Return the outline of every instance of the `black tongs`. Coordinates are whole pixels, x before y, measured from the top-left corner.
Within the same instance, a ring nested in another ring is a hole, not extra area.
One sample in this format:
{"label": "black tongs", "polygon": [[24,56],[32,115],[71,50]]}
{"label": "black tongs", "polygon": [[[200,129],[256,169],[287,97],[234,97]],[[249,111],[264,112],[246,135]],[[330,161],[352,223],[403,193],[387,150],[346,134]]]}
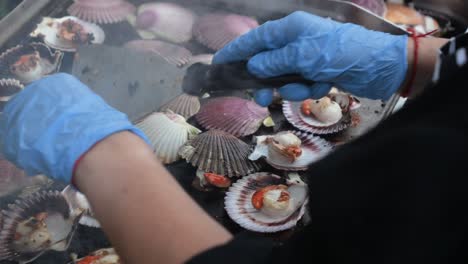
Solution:
{"label": "black tongs", "polygon": [[254,76],[247,71],[247,61],[228,64],[209,65],[198,63],[193,65],[188,68],[182,86],[184,92],[191,95],[200,96],[205,93],[209,93],[233,90],[255,90],[267,88],[279,88],[287,84],[296,83],[303,84],[309,86],[313,85],[314,82],[306,79],[300,75],[297,74],[285,75],[273,78],[262,79]]}

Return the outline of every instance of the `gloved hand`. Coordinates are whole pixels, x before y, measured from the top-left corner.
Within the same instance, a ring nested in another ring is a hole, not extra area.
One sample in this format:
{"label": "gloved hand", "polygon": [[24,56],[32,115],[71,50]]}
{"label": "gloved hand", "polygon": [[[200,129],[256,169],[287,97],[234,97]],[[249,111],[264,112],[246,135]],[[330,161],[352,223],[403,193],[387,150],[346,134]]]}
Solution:
{"label": "gloved hand", "polygon": [[114,133],[127,130],[132,132],[146,140],[144,134],[133,126],[124,114],[109,106],[106,102],[78,80],[70,75],[61,73],[53,75],[32,83],[8,102],[0,119],[0,149],[8,159],[26,171],[29,175],[44,174],[54,179],[70,182],[72,177],[75,162],[94,145],[101,140]]}
{"label": "gloved hand", "polygon": [[[278,89],[281,96],[288,100],[298,101],[308,98],[320,98],[327,95],[332,85],[356,96],[387,100],[394,94],[404,81],[407,69],[407,36],[397,36],[369,30],[355,24],[344,24],[303,12],[296,12],[280,20],[268,22],[233,41],[215,55],[213,62],[219,64],[249,59],[248,68],[251,73],[261,78],[265,78],[294,73],[301,74],[306,78],[318,82],[311,87],[295,84],[290,84]],[[264,106],[270,104],[273,96],[270,89],[258,91],[256,97],[257,102]]]}

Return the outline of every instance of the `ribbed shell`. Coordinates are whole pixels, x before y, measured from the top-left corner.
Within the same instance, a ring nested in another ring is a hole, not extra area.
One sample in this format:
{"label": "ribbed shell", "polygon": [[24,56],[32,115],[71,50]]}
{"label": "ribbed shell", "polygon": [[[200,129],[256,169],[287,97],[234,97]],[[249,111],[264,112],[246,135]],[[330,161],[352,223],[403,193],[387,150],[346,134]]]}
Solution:
{"label": "ribbed shell", "polygon": [[154,53],[161,57],[171,64],[178,67],[183,67],[191,61],[192,57],[192,53],[187,49],[181,46],[176,45],[161,41],[155,40],[133,40],[125,44],[125,47],[140,51]]}
{"label": "ribbed shell", "polygon": [[42,37],[46,45],[52,48],[64,51],[72,52],[76,51],[76,50],[79,45],[59,38],[59,32],[60,24],[70,19],[71,20],[82,25],[90,35],[91,33],[93,37],[93,40],[91,40],[91,44],[102,44],[105,39],[105,34],[101,27],[95,24],[84,21],[72,16],[65,16],[67,17],[59,18],[43,17],[42,21],[38,24],[36,29],[29,36],[36,37]]}
{"label": "ribbed shell", "polygon": [[294,209],[290,215],[286,216],[271,217],[254,208],[251,201],[253,194],[260,189],[271,185],[286,184],[286,180],[274,174],[264,172],[260,172],[245,177],[239,180],[230,187],[225,197],[225,209],[232,220],[247,230],[264,233],[272,233],[286,230],[294,227],[304,214],[306,209],[306,205],[308,200],[307,195],[307,185],[293,185],[287,189],[295,200]]}
{"label": "ribbed shell", "polygon": [[12,79],[1,79],[0,82],[0,113],[2,112],[4,107],[13,95],[21,91],[24,87],[18,80]]}
{"label": "ribbed shell", "polygon": [[200,17],[195,23],[193,30],[194,36],[200,43],[216,51],[220,50],[227,44],[236,38],[259,26],[258,22],[252,18],[235,14],[217,13],[209,14]]}
{"label": "ribbed shell", "polygon": [[[9,260],[27,263],[37,258],[48,250],[65,251],[68,247],[77,225],[79,218],[72,218],[70,214],[70,209],[64,197],[57,191],[36,193],[27,198],[21,200],[17,200],[14,204],[10,205],[8,210],[3,211],[4,221],[3,228],[0,233],[0,260]],[[31,217],[44,212],[48,212],[48,217],[53,217],[56,221],[47,223],[47,229],[52,238],[51,245],[38,248],[33,252],[22,252],[14,246],[15,235],[19,224]],[[58,215],[59,217],[52,215]],[[57,220],[59,218],[62,220]]]}
{"label": "ribbed shell", "polygon": [[141,5],[138,9],[138,13],[136,21],[136,25],[138,29],[150,31],[154,33],[159,37],[175,43],[181,43],[189,41],[192,37],[192,28],[196,18],[196,15],[190,10],[176,4],[164,2],[154,2],[152,3],[148,3]]}
{"label": "ribbed shell", "polygon": [[260,106],[252,101],[236,97],[220,97],[211,99],[201,107],[201,109],[199,113],[195,115],[196,120],[206,129],[218,129],[226,132],[238,137],[248,136],[254,133],[259,129],[266,118],[270,116],[268,109]]}
{"label": "ribbed shell", "polygon": [[[3,52],[0,56],[0,78],[14,78],[26,84],[39,79],[46,75],[57,72],[59,70],[63,56],[63,53],[59,51],[52,52],[49,47],[41,43],[29,43],[31,44],[18,45]],[[40,59],[36,67],[27,72],[17,73],[13,72],[11,68],[17,60],[18,61],[23,55],[38,55]]]}
{"label": "ribbed shell", "polygon": [[260,136],[256,137],[257,145],[254,151],[249,157],[252,160],[257,160],[262,157],[264,157],[268,164],[277,169],[288,171],[300,171],[307,170],[310,164],[311,164],[322,158],[332,150],[332,145],[323,139],[309,134],[297,131],[291,132],[296,135],[302,142],[301,149],[302,147],[302,154],[292,163],[277,153],[273,154],[269,151],[268,144],[263,143],[268,136]]}
{"label": "ribbed shell", "polygon": [[154,113],[145,118],[136,125],[136,126],[142,130],[151,142],[154,152],[161,161],[166,164],[172,163],[180,159],[178,152],[180,148],[191,138],[200,133],[201,131],[185,122],[185,119],[181,116],[171,113]]}
{"label": "ribbed shell", "polygon": [[136,11],[136,7],[132,4],[124,0],[74,0],[74,2],[68,9],[68,13],[79,18],[93,23],[104,24],[116,23],[125,20],[126,16],[131,14]]}
{"label": "ribbed shell", "polygon": [[167,112],[165,111],[170,110],[173,112],[182,116],[187,119],[199,112],[200,108],[201,107],[199,98],[197,96],[193,96],[183,93],[181,94],[159,108],[160,113],[161,112]]}
{"label": "ribbed shell", "polygon": [[283,101],[283,112],[288,122],[297,128],[305,132],[316,134],[329,134],[336,133],[345,129],[349,127],[352,123],[350,112],[344,113],[342,118],[337,123],[333,124],[325,124],[319,121],[311,116],[306,116],[302,113],[301,108],[302,102]]}
{"label": "ribbed shell", "polygon": [[210,130],[189,141],[180,149],[179,154],[189,163],[203,171],[231,177],[240,177],[258,171],[260,167],[257,163],[248,160],[248,156],[251,148],[248,144],[225,132],[218,130]]}

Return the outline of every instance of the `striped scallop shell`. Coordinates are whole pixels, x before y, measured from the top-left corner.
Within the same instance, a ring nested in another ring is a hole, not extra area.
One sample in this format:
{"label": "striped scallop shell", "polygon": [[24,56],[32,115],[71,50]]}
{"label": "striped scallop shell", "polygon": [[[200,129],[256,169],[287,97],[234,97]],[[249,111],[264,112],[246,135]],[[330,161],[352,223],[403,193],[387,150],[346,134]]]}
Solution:
{"label": "striped scallop shell", "polygon": [[[0,233],[0,260],[10,260],[25,263],[33,261],[48,250],[64,251],[68,248],[78,223],[79,217],[72,217],[70,214],[70,209],[65,198],[57,191],[36,193],[24,199],[18,200],[13,204],[9,206],[9,210],[3,211],[4,221],[3,228]],[[39,230],[31,227],[25,223],[37,223],[37,218],[41,215],[45,215],[44,224]]]}
{"label": "striped scallop shell", "polygon": [[188,94],[183,93],[173,99],[159,108],[159,112],[165,112],[168,110],[180,115],[187,119],[199,112],[201,106],[199,98],[197,96],[193,96]]}
{"label": "striped scallop shell", "polygon": [[219,97],[211,99],[201,107],[201,109],[199,113],[195,115],[196,120],[206,129],[218,129],[229,133],[237,137],[247,136],[255,133],[261,126],[264,120],[270,116],[268,109],[260,106],[252,101],[236,97]]}
{"label": "striped scallop shell", "polygon": [[199,18],[195,23],[193,30],[194,35],[198,42],[216,51],[220,50],[230,42],[240,36],[259,26],[258,22],[252,18],[235,14],[215,13],[205,15]]}
{"label": "striped scallop shell", "polygon": [[8,101],[10,100],[12,96],[21,91],[24,87],[18,80],[12,79],[1,79],[0,82],[0,114],[3,110],[3,109]]}
{"label": "striped scallop shell", "polygon": [[79,18],[93,23],[104,24],[116,23],[125,20],[126,16],[131,14],[136,11],[136,7],[132,4],[124,0],[98,0],[100,1],[92,0],[74,0],[74,2],[68,9],[68,13]]}
{"label": "striped scallop shell", "polygon": [[225,209],[232,220],[247,230],[264,233],[272,233],[286,230],[295,227],[304,214],[308,200],[307,185],[302,182],[298,184],[293,184],[288,187],[288,191],[293,199],[292,203],[293,209],[290,214],[283,216],[278,216],[274,217],[267,215],[253,207],[252,202],[252,197],[257,190],[271,185],[288,184],[287,180],[271,173],[259,172],[242,178],[232,185],[229,189],[225,197]]}
{"label": "striped scallop shell", "polygon": [[267,163],[277,169],[288,171],[300,171],[307,170],[309,166],[329,153],[332,149],[332,145],[324,139],[303,132],[295,131],[290,133],[292,133],[300,139],[302,143],[301,148],[303,153],[293,162],[281,155],[281,154],[269,151],[269,146],[266,140],[269,136],[257,136],[256,139],[257,144],[253,153],[248,158],[254,161],[264,157]]}
{"label": "striped scallop shell", "polygon": [[307,116],[303,114],[301,110],[301,106],[302,102],[283,101],[283,112],[287,120],[295,127],[305,132],[316,134],[329,134],[336,133],[345,129],[352,125],[352,119],[351,112],[343,113],[343,117],[336,123],[325,123],[321,122],[312,116]]}
{"label": "striped scallop shell", "polygon": [[189,163],[201,170],[208,173],[213,173],[230,177],[239,177],[244,176],[259,170],[260,166],[256,163],[247,159],[251,149],[249,145],[228,133],[218,130],[210,130],[200,135],[186,143],[179,151],[179,154]]}
{"label": "striped scallop shell", "polygon": [[139,6],[136,21],[136,25],[137,29],[149,31],[153,32],[156,36],[175,43],[181,43],[189,41],[192,37],[192,28],[197,16],[192,11],[173,3],[161,2],[154,2],[152,3],[147,3]]}
{"label": "striped scallop shell", "polygon": [[100,223],[95,219],[94,214],[90,205],[85,195],[80,192],[70,185],[69,185],[61,192],[67,201],[70,207],[71,211],[70,211],[72,215],[82,215],[82,216],[79,222],[82,225],[95,228],[101,228]]}
{"label": "striped scallop shell", "polygon": [[180,148],[191,138],[201,132],[201,131],[187,123],[182,116],[172,113],[153,113],[139,122],[136,126],[142,130],[151,142],[155,154],[163,163],[167,164],[172,163],[180,159],[178,152]]}
{"label": "striped scallop shell", "polygon": [[[5,51],[5,52],[0,55],[0,78],[15,78],[25,84],[32,82],[41,78],[46,75],[57,72],[59,70],[63,56],[63,53],[59,51],[52,52],[49,47],[41,43],[29,43],[31,44],[18,45]],[[31,56],[39,60],[34,66],[30,66],[25,69],[14,67],[14,64],[26,56]]]}
{"label": "striped scallop shell", "polygon": [[[38,24],[36,29],[29,36],[36,37],[41,37],[46,45],[52,48],[64,51],[75,52],[79,45],[96,44],[102,44],[105,39],[105,34],[101,27],[95,24],[84,21],[72,16],[65,16],[67,17],[59,18],[43,17],[42,21]],[[61,26],[63,22],[66,22],[70,20],[81,25],[90,36],[89,43],[85,43],[81,44],[66,40],[60,37],[59,31]]]}
{"label": "striped scallop shell", "polygon": [[182,67],[191,62],[192,57],[192,53],[187,49],[181,46],[176,45],[161,41],[155,40],[133,40],[125,44],[125,47],[139,51],[145,52],[149,52],[154,53],[161,57],[171,64],[178,67]]}

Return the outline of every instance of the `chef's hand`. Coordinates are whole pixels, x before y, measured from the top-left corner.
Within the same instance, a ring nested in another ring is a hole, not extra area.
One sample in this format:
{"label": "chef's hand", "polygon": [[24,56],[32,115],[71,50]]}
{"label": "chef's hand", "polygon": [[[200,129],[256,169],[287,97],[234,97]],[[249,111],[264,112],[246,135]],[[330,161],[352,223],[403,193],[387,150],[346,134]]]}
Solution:
{"label": "chef's hand", "polygon": [[146,140],[144,134],[133,126],[126,115],[109,106],[106,102],[78,80],[70,75],[61,73],[47,77],[31,84],[9,101],[0,117],[0,149],[8,159],[26,171],[29,175],[44,174],[54,179],[70,182],[72,177],[75,164],[79,158],[83,155],[94,145],[108,136],[121,131],[131,131]]}
{"label": "chef's hand", "polygon": [[[226,63],[249,59],[248,68],[250,72],[259,77],[265,78],[294,73],[301,74],[306,78],[318,82],[310,87],[298,84],[290,84],[278,89],[281,96],[288,100],[298,101],[308,98],[320,98],[328,94],[331,87],[335,86],[354,95],[374,99],[389,99],[398,89],[404,81],[407,70],[407,36],[397,36],[369,30],[353,24],[344,24],[303,12],[296,12],[280,20],[268,22],[233,41],[215,55],[214,63]],[[273,96],[271,89],[264,89],[256,93],[256,101],[263,106],[270,104]]]}

